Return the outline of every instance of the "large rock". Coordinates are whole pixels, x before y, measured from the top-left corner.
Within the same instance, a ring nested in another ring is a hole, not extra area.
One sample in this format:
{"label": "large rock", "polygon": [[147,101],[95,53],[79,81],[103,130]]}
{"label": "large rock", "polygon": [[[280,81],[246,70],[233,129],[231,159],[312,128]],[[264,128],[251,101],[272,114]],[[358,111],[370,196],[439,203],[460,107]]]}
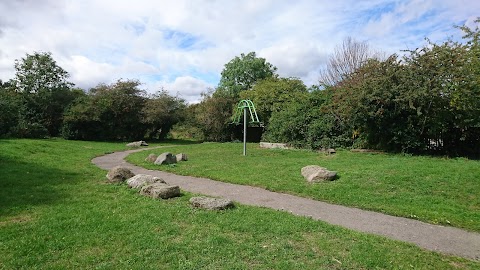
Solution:
{"label": "large rock", "polygon": [[143,146],[148,146],[148,144],[144,141],[135,141],[137,142],[132,142],[127,144],[126,146],[128,147],[137,148]]}
{"label": "large rock", "polygon": [[335,179],[337,174],[338,173],[334,171],[330,171],[325,168],[315,165],[310,165],[302,168],[301,171],[302,176],[309,182],[315,182],[330,181]]}
{"label": "large rock", "polygon": [[162,154],[158,156],[154,163],[154,164],[158,165],[167,164],[172,164],[177,162],[176,157],[170,153],[168,152],[164,153],[162,153]]}
{"label": "large rock", "polygon": [[111,183],[119,183],[123,182],[127,179],[132,177],[136,174],[133,173],[127,168],[119,166],[116,166],[109,170],[109,171],[106,176]]}
{"label": "large rock", "polygon": [[143,186],[155,183],[162,183],[166,184],[166,182],[162,179],[161,178],[150,175],[143,174],[139,174],[127,179],[127,185],[131,188],[135,188],[137,189],[143,187]]}
{"label": "large rock", "polygon": [[180,153],[176,155],[176,161],[178,162],[183,161],[187,161],[188,159],[187,155],[183,153]]}
{"label": "large rock", "polygon": [[140,192],[140,194],[151,197],[157,199],[166,199],[174,197],[180,196],[180,188],[177,186],[171,186],[167,184],[163,183],[154,183],[149,185],[143,186]]}
{"label": "large rock", "polygon": [[290,148],[287,144],[283,143],[274,143],[264,142],[260,142],[259,147],[260,145],[260,148],[277,149],[290,149]]}
{"label": "large rock", "polygon": [[200,197],[192,197],[189,201],[192,205],[193,206],[197,208],[201,208],[209,210],[222,210],[233,207],[234,206],[232,201],[227,199],[218,198]]}
{"label": "large rock", "polygon": [[155,162],[158,157],[156,154],[150,153],[152,154],[149,154],[147,158],[146,157],[145,161],[153,163],[154,162]]}

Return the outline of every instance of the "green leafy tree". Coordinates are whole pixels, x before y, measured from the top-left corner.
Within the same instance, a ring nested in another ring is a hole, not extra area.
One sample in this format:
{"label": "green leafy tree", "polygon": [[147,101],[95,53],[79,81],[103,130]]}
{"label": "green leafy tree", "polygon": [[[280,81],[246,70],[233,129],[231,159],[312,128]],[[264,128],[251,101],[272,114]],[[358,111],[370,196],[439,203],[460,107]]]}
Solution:
{"label": "green leafy tree", "polygon": [[387,60],[383,61],[372,59],[363,65],[350,79],[356,81],[353,83],[346,81],[342,87],[335,87],[333,92],[332,101],[328,106],[338,120],[346,127],[345,132],[355,140],[357,145],[377,148],[386,149],[391,147],[393,135],[397,131],[402,131],[397,134],[403,134],[399,137],[394,138],[399,141],[395,144],[401,145],[401,137],[405,137],[411,130],[406,129],[407,119],[406,113],[398,104],[399,93],[398,84],[400,75],[399,74],[405,67],[400,65],[396,55],[392,55]]}
{"label": "green leafy tree", "polygon": [[209,93],[204,95],[202,101],[197,105],[190,109],[195,111],[195,124],[188,124],[189,126],[182,126],[182,130],[196,130],[195,131],[201,130],[202,135],[195,135],[209,141],[225,141],[232,140],[235,136],[236,128],[230,124],[235,105],[239,102],[240,93],[251,89],[258,82],[265,79],[277,77],[276,72],[277,68],[270,64],[263,58],[257,57],[255,52],[251,52],[246,55],[242,53],[239,57],[237,56],[226,64],[221,74],[221,79],[217,88]]}
{"label": "green leafy tree", "polygon": [[275,142],[283,142],[298,147],[314,149],[344,146],[349,144],[351,145],[352,140],[347,134],[344,127],[329,109],[328,105],[330,104],[333,91],[330,89],[325,90],[314,90],[310,92],[301,100],[296,100],[288,103],[280,110],[273,112],[267,130],[264,134],[264,140]]}
{"label": "green leafy tree", "polygon": [[139,89],[140,82],[136,80],[119,80],[111,85],[101,84],[91,89],[88,94],[78,99],[68,110],[65,114],[65,122],[63,130],[63,136],[70,139],[99,140],[137,140],[144,137],[146,130],[146,126],[142,122],[142,111],[144,107],[146,99],[144,90]]}
{"label": "green leafy tree", "polygon": [[199,141],[204,141],[205,137],[200,124],[197,120],[197,113],[199,110],[200,104],[189,104],[183,111],[182,116],[182,120],[172,127],[170,134],[174,139],[192,140]]}
{"label": "green leafy tree", "polygon": [[480,61],[478,55],[475,55],[475,43],[465,44],[451,41],[447,41],[440,45],[434,44],[424,48],[410,52],[410,55],[404,58],[404,62],[408,65],[406,75],[400,86],[405,109],[416,115],[413,124],[417,127],[419,144],[422,148],[430,149],[430,144],[435,143],[439,150],[449,154],[456,155],[462,152],[469,151],[474,147],[479,148],[480,139],[478,139],[480,123],[480,96],[479,71]]}
{"label": "green leafy tree", "polygon": [[166,90],[161,90],[147,99],[142,110],[142,121],[147,127],[147,138],[164,139],[174,125],[184,119],[184,114],[186,107],[185,100],[181,99],[181,98],[169,95]]}
{"label": "green leafy tree", "polygon": [[7,82],[3,83],[0,79],[0,136],[13,136],[15,127],[18,125],[19,117],[19,112],[21,108],[21,97],[19,93],[15,91],[13,87]]}
{"label": "green leafy tree", "polygon": [[260,80],[277,76],[276,73],[277,68],[268,62],[263,58],[257,57],[255,52],[251,52],[246,55],[242,53],[240,57],[236,57],[227,63],[221,73],[221,77],[219,85],[216,92],[217,95],[224,95],[237,98],[242,91],[249,90]]}
{"label": "green leafy tree", "polygon": [[421,153],[432,152],[453,155],[471,155],[480,150],[480,109],[480,96],[478,44],[475,40],[476,30],[467,29],[467,43],[449,41],[439,44],[431,43],[427,46],[409,52],[400,60],[394,55],[384,61],[370,60],[336,88],[331,106],[337,117],[348,124],[352,129],[352,135],[365,139],[368,146],[385,150]]}
{"label": "green leafy tree", "polygon": [[50,53],[43,53],[36,52],[33,54],[27,54],[26,57],[15,61],[15,67],[16,73],[14,79],[12,79],[11,84],[22,96],[22,105],[20,115],[20,122],[17,129],[18,135],[30,137],[57,136],[62,125],[63,113],[65,109],[71,102],[74,98],[70,91],[73,84],[68,81],[69,74],[55,62]]}
{"label": "green leafy tree", "polygon": [[260,81],[255,84],[250,91],[244,91],[240,93],[240,99],[249,99],[253,101],[260,118],[262,122],[266,125],[268,124],[270,117],[273,112],[281,110],[289,102],[293,102],[303,100],[307,94],[307,88],[301,80],[297,78],[280,78],[272,77]]}
{"label": "green leafy tree", "polygon": [[205,94],[202,101],[195,107],[195,117],[198,127],[202,130],[204,139],[208,141],[228,141],[232,139],[234,131],[234,126],[229,125],[234,107],[237,104],[238,100],[228,96],[218,96],[210,94]]}

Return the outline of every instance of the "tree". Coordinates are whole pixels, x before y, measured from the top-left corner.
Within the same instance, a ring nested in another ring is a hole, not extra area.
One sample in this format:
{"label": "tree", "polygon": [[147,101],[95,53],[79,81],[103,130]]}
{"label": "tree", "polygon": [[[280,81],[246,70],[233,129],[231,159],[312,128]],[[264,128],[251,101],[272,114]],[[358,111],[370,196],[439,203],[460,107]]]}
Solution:
{"label": "tree", "polygon": [[19,117],[19,113],[21,106],[21,98],[19,93],[14,91],[14,88],[7,82],[3,83],[0,79],[0,136],[10,136],[14,135],[14,130],[18,123]]}
{"label": "tree", "polygon": [[257,57],[255,52],[251,52],[246,55],[242,53],[240,57],[236,57],[227,63],[221,73],[221,77],[219,85],[216,92],[217,95],[224,95],[236,98],[238,97],[240,92],[251,89],[257,81],[272,77],[276,77],[276,73],[277,68],[262,58]]}
{"label": "tree", "polygon": [[480,80],[480,62],[477,30],[466,29],[467,40],[465,44],[449,40],[440,44],[431,43],[427,46],[410,51],[400,59],[394,54],[385,61],[370,59],[341,83],[336,86],[331,107],[338,119],[347,124],[352,130],[352,136],[364,138],[367,146],[384,150],[417,153],[436,153],[452,155],[478,155],[480,148]]}
{"label": "tree", "polygon": [[185,100],[169,95],[168,92],[162,89],[162,90],[151,96],[146,102],[142,110],[142,121],[147,127],[147,138],[164,139],[174,125],[183,119],[183,114],[186,107]]}
{"label": "tree", "polygon": [[350,37],[346,37],[340,46],[335,47],[333,55],[329,59],[325,68],[320,71],[320,76],[319,81],[322,86],[333,86],[337,85],[345,80],[350,76],[371,58],[379,58],[379,55],[371,51],[367,42],[359,42]]}
{"label": "tree", "polygon": [[204,94],[203,100],[195,108],[195,116],[198,127],[202,130],[204,139],[208,141],[226,141],[231,140],[234,132],[234,127],[228,123],[230,123],[233,110],[238,101],[231,97],[227,96],[215,95],[206,93],[208,94]]}
{"label": "tree", "polygon": [[13,83],[17,90],[23,93],[38,93],[44,91],[50,91],[60,89],[69,89],[73,84],[67,81],[69,74],[64,69],[57,65],[55,60],[52,57],[51,53],[47,52],[35,52],[33,55],[27,54],[25,58],[17,59],[15,63],[16,74]]}
{"label": "tree", "polygon": [[146,126],[142,122],[142,112],[146,99],[144,90],[138,89],[141,83],[136,80],[119,80],[111,85],[101,84],[91,89],[88,94],[80,98],[66,111],[63,132],[64,137],[70,139],[97,140],[135,140],[142,139],[146,131]]}
{"label": "tree", "polygon": [[47,135],[54,136],[58,135],[62,123],[63,113],[65,109],[74,98],[69,91],[73,84],[67,80],[70,75],[64,69],[57,65],[50,53],[40,52],[35,52],[33,55],[27,54],[26,57],[15,61],[15,67],[16,71],[15,78],[11,80],[11,84],[22,96],[22,104],[20,122],[18,129],[19,136],[32,136],[34,137]]}
{"label": "tree", "polygon": [[276,78],[272,77],[260,81],[255,84],[250,91],[243,91],[240,95],[241,99],[249,99],[253,101],[261,121],[266,125],[268,124],[270,117],[273,112],[281,110],[288,102],[292,102],[302,100],[307,96],[307,88],[301,80],[297,78]]}
{"label": "tree", "polygon": [[187,140],[204,141],[205,137],[203,131],[199,122],[197,119],[197,113],[199,112],[199,108],[200,104],[190,104],[186,106],[182,113],[182,118],[180,122],[173,126],[170,132],[171,137],[175,139]]}
{"label": "tree", "polygon": [[351,146],[351,140],[344,127],[331,112],[328,107],[331,101],[333,91],[330,87],[325,90],[314,90],[306,94],[302,100],[295,100],[286,104],[282,110],[274,111],[270,119],[270,122],[263,137],[267,141],[281,142],[288,143],[293,146],[313,149]]}

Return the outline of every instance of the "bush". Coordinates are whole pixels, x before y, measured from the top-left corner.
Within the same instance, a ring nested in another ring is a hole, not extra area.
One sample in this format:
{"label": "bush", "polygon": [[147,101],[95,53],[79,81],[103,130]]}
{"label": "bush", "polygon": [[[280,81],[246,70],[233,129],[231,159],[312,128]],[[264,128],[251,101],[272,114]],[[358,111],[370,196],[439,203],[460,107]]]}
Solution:
{"label": "bush", "polygon": [[316,90],[308,94],[307,100],[292,102],[286,105],[283,110],[279,111],[273,113],[266,131],[263,138],[266,141],[288,143],[293,146],[297,147],[314,149],[338,147],[347,147],[352,145],[352,140],[347,128],[339,122],[329,110],[332,94],[331,90]]}

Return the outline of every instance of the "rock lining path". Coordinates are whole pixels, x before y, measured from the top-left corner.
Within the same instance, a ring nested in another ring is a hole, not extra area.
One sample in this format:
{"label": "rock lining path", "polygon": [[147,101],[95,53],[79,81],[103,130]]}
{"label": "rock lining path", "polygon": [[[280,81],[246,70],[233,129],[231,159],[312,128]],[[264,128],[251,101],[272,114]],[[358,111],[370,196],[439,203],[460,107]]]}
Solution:
{"label": "rock lining path", "polygon": [[261,188],[220,182],[204,178],[177,175],[161,171],[145,169],[126,162],[124,158],[134,152],[154,149],[159,147],[116,152],[95,158],[91,161],[100,168],[107,170],[115,166],[122,165],[132,170],[136,174],[148,174],[162,178],[171,185],[178,185],[181,189],[189,192],[226,198],[247,205],[260,206],[289,212],[296,215],[310,217],[316,220],[320,220],[354,230],[375,234],[402,241],[412,243],[425,249],[480,261],[480,234],[466,231],[456,228],[430,224],[415,220],[400,217],[390,216],[385,214],[337,205],[281,193],[272,192]]}

